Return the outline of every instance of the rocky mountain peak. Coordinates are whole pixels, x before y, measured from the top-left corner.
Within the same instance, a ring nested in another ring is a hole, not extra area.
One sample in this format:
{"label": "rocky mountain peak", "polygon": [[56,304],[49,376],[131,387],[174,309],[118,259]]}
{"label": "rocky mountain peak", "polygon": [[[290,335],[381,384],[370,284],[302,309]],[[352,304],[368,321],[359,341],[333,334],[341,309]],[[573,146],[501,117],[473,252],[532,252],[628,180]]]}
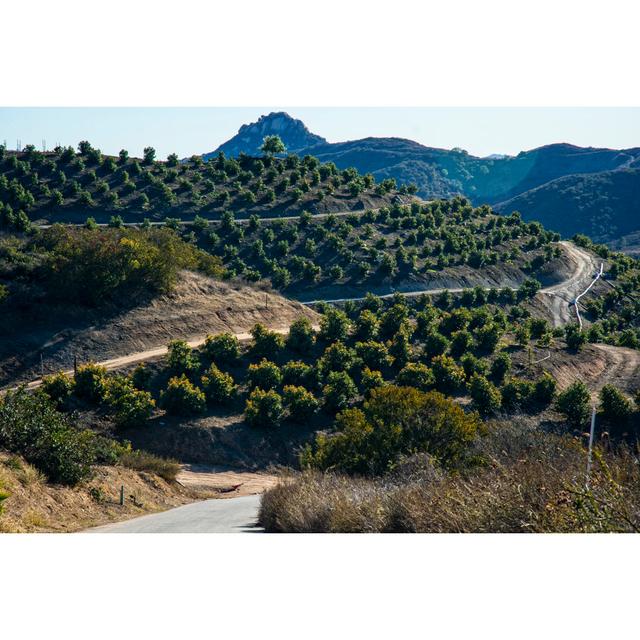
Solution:
{"label": "rocky mountain peak", "polygon": [[218,147],[212,154],[206,154],[205,158],[210,155],[214,155],[222,151],[228,156],[237,156],[241,151],[250,155],[259,155],[264,137],[270,135],[279,135],[290,152],[327,143],[326,139],[318,135],[311,133],[302,121],[294,118],[285,112],[272,112],[259,118],[257,122],[241,125],[237,135]]}

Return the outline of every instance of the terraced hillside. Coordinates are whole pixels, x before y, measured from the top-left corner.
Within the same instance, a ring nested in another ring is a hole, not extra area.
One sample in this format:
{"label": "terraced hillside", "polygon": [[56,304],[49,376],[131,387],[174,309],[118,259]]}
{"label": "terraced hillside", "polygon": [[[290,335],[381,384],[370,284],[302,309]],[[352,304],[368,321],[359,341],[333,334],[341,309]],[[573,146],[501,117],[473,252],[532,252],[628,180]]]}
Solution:
{"label": "terraced hillside", "polygon": [[71,146],[44,153],[30,146],[20,153],[7,151],[0,145],[0,223],[6,228],[27,229],[31,220],[41,223],[66,222],[84,223],[88,217],[102,223],[122,218],[127,221],[160,220],[173,217],[188,219],[197,216],[215,218],[227,210],[245,215],[268,212],[272,215],[308,210],[314,212],[355,210],[391,204],[400,194],[393,179],[385,180],[377,184],[370,174],[360,175],[353,169],[338,170],[333,163],[322,163],[312,156],[276,158],[270,156],[227,158],[222,153],[206,164],[199,156],[180,162],[175,154],[164,161],[156,161],[154,148],[146,148],[143,159],[131,158],[124,149],[117,157],[104,155],[87,142],[80,142],[77,153]]}
{"label": "terraced hillside", "polygon": [[[305,213],[297,219],[261,221],[256,216],[247,221],[237,221],[227,214],[221,222],[201,226],[193,236],[201,248],[220,258],[228,272],[252,281],[267,279],[278,289],[304,300],[364,295],[368,291],[381,293],[442,288],[462,288],[474,285],[504,287],[517,287],[530,277],[535,277],[544,283],[561,278],[564,272],[562,250],[557,244],[560,236],[546,231],[537,223],[524,223],[518,216],[502,217],[496,215],[487,207],[474,208],[462,197],[448,201],[435,201],[423,204],[396,205],[349,215],[317,218]],[[194,231],[184,228],[183,232],[187,238]]]}

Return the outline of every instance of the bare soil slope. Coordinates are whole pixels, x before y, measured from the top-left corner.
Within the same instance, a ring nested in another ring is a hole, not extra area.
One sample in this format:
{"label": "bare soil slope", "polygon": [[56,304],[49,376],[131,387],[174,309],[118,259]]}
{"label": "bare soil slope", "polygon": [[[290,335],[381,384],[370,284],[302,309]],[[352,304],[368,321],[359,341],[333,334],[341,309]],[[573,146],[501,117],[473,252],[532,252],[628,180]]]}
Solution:
{"label": "bare soil slope", "polygon": [[317,314],[302,305],[272,292],[245,285],[217,281],[195,273],[184,272],[180,282],[172,293],[138,303],[130,300],[128,308],[107,313],[66,310],[54,310],[37,319],[25,318],[10,324],[15,330],[0,337],[0,384],[7,386],[16,382],[32,380],[40,375],[40,357],[42,353],[44,373],[73,368],[74,356],[81,362],[91,360],[100,361],[163,347],[172,339],[185,339],[196,341],[211,333],[230,331],[236,333],[247,332],[255,323],[260,322],[273,328],[286,328],[295,319],[304,316],[315,319]]}

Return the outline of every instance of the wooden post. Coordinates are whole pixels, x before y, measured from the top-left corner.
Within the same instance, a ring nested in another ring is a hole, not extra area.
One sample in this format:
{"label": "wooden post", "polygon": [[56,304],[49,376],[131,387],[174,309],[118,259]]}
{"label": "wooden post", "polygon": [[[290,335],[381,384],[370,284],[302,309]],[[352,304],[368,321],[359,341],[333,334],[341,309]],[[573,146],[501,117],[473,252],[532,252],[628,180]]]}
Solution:
{"label": "wooden post", "polygon": [[124,485],[121,485],[120,492],[120,506],[124,506],[125,502],[124,493]]}
{"label": "wooden post", "polygon": [[77,373],[77,357],[78,356],[74,355],[74,377]]}

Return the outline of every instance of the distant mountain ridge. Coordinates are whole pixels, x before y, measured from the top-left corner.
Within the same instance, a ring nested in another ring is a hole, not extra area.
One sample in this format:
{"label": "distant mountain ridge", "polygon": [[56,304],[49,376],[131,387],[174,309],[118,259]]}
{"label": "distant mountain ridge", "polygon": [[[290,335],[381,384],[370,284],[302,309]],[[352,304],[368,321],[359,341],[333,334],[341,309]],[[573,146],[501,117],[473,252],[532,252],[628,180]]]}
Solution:
{"label": "distant mountain ridge", "polygon": [[[382,138],[370,137],[357,140],[333,143],[309,131],[302,121],[295,119],[282,111],[262,116],[257,122],[243,125],[235,136],[212,152],[204,155],[205,160],[222,150],[226,155],[235,156],[242,152],[252,155],[258,154],[264,135],[280,135],[289,152],[301,155],[310,154],[325,162],[333,161],[341,170],[352,166],[362,173],[371,173],[378,181],[392,176],[400,183],[415,183],[422,198],[447,198],[463,194],[477,204],[486,203],[498,205],[505,213],[510,207],[522,206],[525,216],[535,218],[537,214],[528,204],[535,202],[536,208],[545,213],[545,224],[568,235],[578,232],[589,233],[595,226],[584,216],[574,216],[577,205],[573,200],[576,193],[570,189],[552,187],[528,198],[520,197],[551,182],[571,176],[596,174],[640,168],[640,148],[616,149],[580,147],[566,143],[551,144],[510,156],[496,155],[480,158],[458,149],[451,150],[428,147],[411,140],[390,137]],[[609,204],[608,221],[597,238],[608,240],[615,236],[615,229],[633,227],[632,231],[640,228],[639,211],[630,209],[623,194],[632,192],[626,186],[620,198],[614,197]],[[604,182],[581,182],[580,198],[588,197],[584,189],[605,185]],[[632,181],[640,180],[636,171],[626,178]],[[552,202],[543,203],[545,195],[553,194]]]}

